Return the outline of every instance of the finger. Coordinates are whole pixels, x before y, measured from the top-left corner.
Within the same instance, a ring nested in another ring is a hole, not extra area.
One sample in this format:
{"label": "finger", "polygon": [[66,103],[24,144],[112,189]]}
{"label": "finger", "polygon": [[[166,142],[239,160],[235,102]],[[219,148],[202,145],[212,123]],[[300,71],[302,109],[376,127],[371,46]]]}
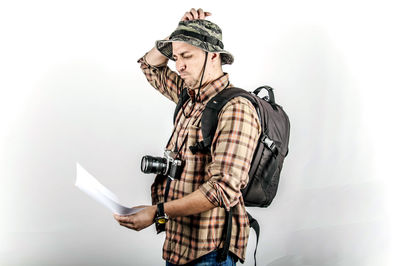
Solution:
{"label": "finger", "polygon": [[181,21],[183,21],[188,20],[186,14],[186,12],[183,17],[182,16]]}
{"label": "finger", "polygon": [[130,218],[127,216],[116,216],[118,215],[114,216],[117,221],[120,222],[130,222]]}
{"label": "finger", "polygon": [[183,21],[186,20],[191,20],[193,17],[191,13],[190,12],[186,12],[185,15],[184,14],[181,20]]}
{"label": "finger", "polygon": [[182,19],[183,20],[193,20],[193,16],[190,12],[186,12]]}
{"label": "finger", "polygon": [[204,12],[204,16],[207,17],[207,16],[211,16],[213,14],[210,12]]}
{"label": "finger", "polygon": [[198,19],[198,13],[196,9],[192,8],[190,11],[190,12],[192,15],[194,20]]}
{"label": "finger", "polygon": [[204,19],[205,17],[204,11],[200,8],[198,10],[198,18],[200,19]]}

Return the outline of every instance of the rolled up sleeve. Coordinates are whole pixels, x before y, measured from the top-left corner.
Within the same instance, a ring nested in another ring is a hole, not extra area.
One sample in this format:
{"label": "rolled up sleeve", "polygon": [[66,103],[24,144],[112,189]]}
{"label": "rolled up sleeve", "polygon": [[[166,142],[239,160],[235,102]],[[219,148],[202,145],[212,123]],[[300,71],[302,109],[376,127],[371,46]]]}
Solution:
{"label": "rolled up sleeve", "polygon": [[166,97],[176,103],[178,102],[179,98],[180,91],[183,84],[183,81],[178,74],[170,69],[167,64],[158,66],[153,66],[147,63],[145,59],[145,55],[136,62],[140,63],[140,67],[149,83],[157,90]]}
{"label": "rolled up sleeve", "polygon": [[207,198],[212,203],[216,206],[223,207],[228,211],[239,202],[241,195],[241,189],[247,185],[248,181],[248,174],[253,156],[261,131],[260,123],[254,106],[246,99],[238,96],[226,104],[220,113],[217,129],[212,143],[211,152],[212,159],[211,163],[207,166],[208,180],[200,186],[200,190]]}

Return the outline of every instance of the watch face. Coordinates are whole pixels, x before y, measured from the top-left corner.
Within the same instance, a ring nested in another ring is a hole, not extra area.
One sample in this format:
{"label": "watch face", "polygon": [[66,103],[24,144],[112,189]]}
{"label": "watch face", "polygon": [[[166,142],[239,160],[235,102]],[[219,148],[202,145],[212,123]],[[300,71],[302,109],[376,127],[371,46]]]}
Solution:
{"label": "watch face", "polygon": [[165,224],[167,221],[167,219],[165,218],[159,218],[157,222],[160,224]]}

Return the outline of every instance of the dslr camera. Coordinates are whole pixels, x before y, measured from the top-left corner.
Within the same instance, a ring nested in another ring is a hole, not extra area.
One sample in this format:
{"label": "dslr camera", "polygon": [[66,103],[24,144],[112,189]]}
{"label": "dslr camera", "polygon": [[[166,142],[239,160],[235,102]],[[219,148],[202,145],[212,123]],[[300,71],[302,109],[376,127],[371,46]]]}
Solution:
{"label": "dslr camera", "polygon": [[182,160],[178,159],[178,153],[168,150],[164,150],[164,157],[155,157],[147,155],[142,157],[141,164],[141,171],[144,173],[150,173],[159,174],[167,176],[173,180],[179,178],[182,172],[184,164]]}

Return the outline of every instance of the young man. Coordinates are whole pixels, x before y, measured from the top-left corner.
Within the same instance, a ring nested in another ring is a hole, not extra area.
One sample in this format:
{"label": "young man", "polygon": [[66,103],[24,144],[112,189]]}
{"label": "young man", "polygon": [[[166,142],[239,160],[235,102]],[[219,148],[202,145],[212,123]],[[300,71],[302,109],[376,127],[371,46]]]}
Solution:
{"label": "young man", "polygon": [[[218,252],[223,246],[225,217],[227,212],[232,208],[232,235],[227,258],[221,265],[236,265],[237,260],[244,261],[249,232],[249,223],[240,189],[245,187],[248,181],[248,172],[261,129],[255,108],[248,100],[241,97],[234,98],[225,105],[220,114],[217,129],[209,151],[196,151],[192,149],[202,139],[201,126],[201,118],[207,102],[220,91],[231,88],[228,74],[222,71],[222,64],[233,64],[233,56],[223,48],[222,33],[219,27],[204,18],[212,14],[199,9],[192,9],[182,17],[177,29],[168,38],[156,42],[156,46],[138,61],[144,74],[151,85],[169,99],[177,103],[182,92],[186,89],[190,98],[178,112],[172,136],[165,149],[177,152],[184,163],[183,171],[179,178],[172,180],[162,175],[157,176],[152,186],[152,206],[146,206],[142,211],[130,216],[113,216],[123,226],[138,231],[151,225],[156,220],[159,233],[161,227],[165,225],[166,237],[163,249],[163,258],[167,261],[167,265],[180,265],[184,264],[199,265],[206,262],[212,265],[216,264]],[[171,71],[167,65],[169,59],[175,61],[177,73]],[[167,223],[163,222],[167,216]]]}

